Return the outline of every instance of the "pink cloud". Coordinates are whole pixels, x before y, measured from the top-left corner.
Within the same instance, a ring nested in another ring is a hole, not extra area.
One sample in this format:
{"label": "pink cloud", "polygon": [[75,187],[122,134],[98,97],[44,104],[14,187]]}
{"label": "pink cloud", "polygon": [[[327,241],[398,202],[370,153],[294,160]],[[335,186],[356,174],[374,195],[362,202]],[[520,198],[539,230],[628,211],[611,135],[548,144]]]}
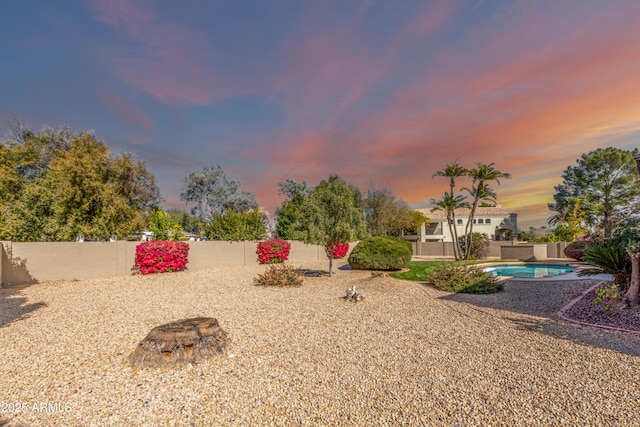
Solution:
{"label": "pink cloud", "polygon": [[125,100],[121,95],[113,91],[105,92],[104,90],[103,97],[107,103],[114,111],[117,115],[127,123],[131,125],[141,127],[148,132],[153,132],[153,125],[150,118],[140,109],[135,104],[133,100],[129,99]]}
{"label": "pink cloud", "polygon": [[120,47],[104,49],[100,53],[101,59],[116,77],[137,89],[169,105],[188,104],[204,105],[210,102],[219,89],[214,70],[210,66],[210,51],[196,32],[189,28],[169,22],[164,22],[154,13],[151,2],[147,1],[133,3],[122,0],[93,1],[92,7],[97,20],[111,27],[127,42]]}
{"label": "pink cloud", "polygon": [[[310,83],[300,97],[311,106],[331,101],[335,111],[350,115],[352,127],[346,132],[328,128],[312,131],[302,129],[285,135],[274,136],[267,149],[254,151],[253,156],[317,181],[334,172],[352,180],[364,190],[371,180],[391,187],[408,202],[425,205],[431,197],[440,197],[448,183],[430,179],[433,172],[442,168],[444,161],[459,158],[467,167],[476,162],[495,162],[498,169],[514,173],[513,179],[496,188],[500,202],[510,209],[526,211],[526,217],[537,220],[546,218],[554,184],[560,183],[562,171],[581,154],[592,150],[611,140],[611,135],[640,131],[637,115],[640,102],[640,56],[640,41],[633,16],[639,16],[636,8],[631,10],[613,10],[584,21],[580,27],[550,43],[542,28],[557,37],[564,22],[543,11],[516,10],[508,21],[509,37],[504,37],[505,28],[488,29],[475,35],[465,49],[442,53],[416,79],[407,81],[391,98],[391,102],[374,114],[356,117],[350,109],[369,87],[394,69],[363,77],[362,83],[345,75],[366,68],[370,57],[365,53],[353,55],[349,42],[338,45],[330,39],[308,40],[302,49],[300,67],[308,66]],[[498,46],[490,58],[478,57],[475,52],[493,52],[492,46]],[[353,96],[331,99],[334,89]],[[260,188],[275,188],[276,182],[263,181]],[[310,65],[319,58],[324,66],[316,70]],[[529,33],[536,28],[538,36]]]}

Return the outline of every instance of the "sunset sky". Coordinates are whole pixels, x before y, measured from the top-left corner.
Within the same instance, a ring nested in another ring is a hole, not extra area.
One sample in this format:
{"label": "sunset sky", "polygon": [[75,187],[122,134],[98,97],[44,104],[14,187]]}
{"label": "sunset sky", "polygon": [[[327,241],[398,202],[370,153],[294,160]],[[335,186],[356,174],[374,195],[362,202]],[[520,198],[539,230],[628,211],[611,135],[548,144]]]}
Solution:
{"label": "sunset sky", "polygon": [[513,176],[496,188],[500,205],[518,213],[520,227],[545,224],[554,189],[564,170],[582,154],[608,145],[628,150],[640,145],[640,2],[617,0],[510,1],[490,0],[377,0],[296,0],[274,1],[156,0],[3,0],[1,5],[0,46],[0,135],[6,134],[6,122],[16,115],[35,131],[46,125],[94,132],[115,152],[130,152],[145,161],[158,182],[166,207],[186,208],[178,196],[188,173],[216,163],[243,183],[241,189],[255,194],[259,204],[272,212],[283,200],[277,193],[277,182],[289,178],[314,184],[335,173],[365,192],[370,182],[389,187],[414,208],[423,208],[449,188],[446,179],[431,179],[433,173],[458,157],[462,166],[494,162],[497,169]]}

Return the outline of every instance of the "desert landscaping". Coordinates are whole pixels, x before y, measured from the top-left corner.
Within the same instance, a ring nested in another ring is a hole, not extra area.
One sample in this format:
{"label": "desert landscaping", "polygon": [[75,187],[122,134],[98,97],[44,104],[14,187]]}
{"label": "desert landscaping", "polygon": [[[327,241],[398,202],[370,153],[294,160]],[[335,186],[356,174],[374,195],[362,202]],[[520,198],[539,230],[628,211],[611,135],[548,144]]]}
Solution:
{"label": "desert landscaping", "polygon": [[[565,304],[595,283],[591,280],[569,281],[513,281],[501,293],[486,295],[450,294],[421,283],[353,270],[343,261],[338,261],[333,278],[322,274],[327,262],[309,262],[301,266],[307,273],[302,286],[285,288],[253,286],[253,278],[267,267],[263,265],[77,281],[60,281],[0,289],[0,359],[0,426],[208,425],[481,425],[547,426],[552,425],[637,425],[639,336],[575,325],[559,319],[556,313]],[[168,322],[193,317],[215,317],[229,337],[224,353],[199,363],[170,368],[131,368],[128,357],[152,328]],[[344,301],[345,289],[355,285],[365,299],[357,302]]]}

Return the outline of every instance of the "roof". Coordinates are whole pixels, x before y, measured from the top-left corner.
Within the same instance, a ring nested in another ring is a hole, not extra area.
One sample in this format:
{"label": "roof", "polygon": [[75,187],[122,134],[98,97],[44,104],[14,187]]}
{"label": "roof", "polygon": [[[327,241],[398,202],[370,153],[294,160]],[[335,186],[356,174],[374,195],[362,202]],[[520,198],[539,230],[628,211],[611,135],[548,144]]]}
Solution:
{"label": "roof", "polygon": [[[476,210],[475,216],[505,217],[511,215],[510,211],[501,207],[501,205],[497,205],[494,207],[478,207]],[[416,209],[432,220],[446,220],[446,212],[442,210],[438,210],[432,211],[431,207],[421,209]],[[454,210],[456,217],[464,218],[469,216],[470,210],[468,207]]]}

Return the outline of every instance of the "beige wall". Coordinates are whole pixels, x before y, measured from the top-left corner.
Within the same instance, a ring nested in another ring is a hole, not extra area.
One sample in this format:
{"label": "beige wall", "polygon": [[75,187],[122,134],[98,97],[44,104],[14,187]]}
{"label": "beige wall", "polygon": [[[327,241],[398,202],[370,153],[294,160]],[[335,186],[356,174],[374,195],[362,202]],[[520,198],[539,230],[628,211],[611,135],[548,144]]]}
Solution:
{"label": "beige wall", "polygon": [[[421,256],[446,257],[454,257],[452,242],[412,242],[414,255]],[[539,259],[560,258],[566,258],[564,254],[564,249],[567,244],[566,242],[536,244],[543,245],[545,253],[543,255],[540,248],[536,249],[536,255]],[[521,246],[526,244],[509,241],[491,241],[487,258],[502,258],[504,255],[502,251],[502,247],[507,246]],[[518,258],[510,258],[513,259],[520,259]]]}
{"label": "beige wall", "polygon": [[[53,280],[68,280],[115,276],[129,275],[134,264],[136,247],[140,242],[117,241],[119,242],[2,242],[2,261],[0,265],[0,275],[3,285],[12,285],[27,284]],[[257,241],[234,242],[220,241],[189,241],[190,250],[188,268],[194,270],[221,267],[257,265]],[[319,261],[327,259],[323,247],[315,245],[309,245],[296,241],[292,241],[289,262]],[[350,250],[355,246],[355,242],[350,244]]]}

